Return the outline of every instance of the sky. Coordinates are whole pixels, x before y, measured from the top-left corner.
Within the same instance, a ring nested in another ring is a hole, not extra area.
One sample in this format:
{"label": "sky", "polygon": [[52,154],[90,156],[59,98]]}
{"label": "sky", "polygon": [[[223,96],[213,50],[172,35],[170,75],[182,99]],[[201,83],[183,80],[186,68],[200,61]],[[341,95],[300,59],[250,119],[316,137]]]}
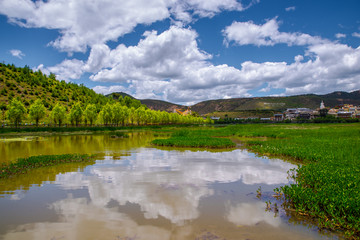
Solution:
{"label": "sky", "polygon": [[85,85],[98,93],[125,92],[139,99],[157,99],[185,105],[191,105],[204,100],[267,96],[288,96],[313,93],[324,94],[336,91],[354,91],[360,89],[360,0],[354,0],[271,0],[82,0],[0,0],[0,60],[5,63],[14,64],[19,67],[28,66],[35,71],[40,70],[46,74],[55,73],[58,79]]}

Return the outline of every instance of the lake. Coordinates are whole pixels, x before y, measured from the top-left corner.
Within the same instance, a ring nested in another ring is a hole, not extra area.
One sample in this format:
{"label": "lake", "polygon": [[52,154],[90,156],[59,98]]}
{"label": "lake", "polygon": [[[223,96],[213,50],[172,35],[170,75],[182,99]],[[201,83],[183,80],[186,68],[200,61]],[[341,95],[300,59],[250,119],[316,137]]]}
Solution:
{"label": "lake", "polygon": [[[0,239],[34,239],[38,240],[73,239],[108,239],[112,240],[151,239],[274,239],[337,239],[336,235],[322,235],[303,219],[298,219],[286,212],[280,207],[281,203],[272,197],[273,189],[289,183],[287,171],[297,166],[285,161],[257,156],[253,153],[240,149],[225,151],[211,151],[183,149],[157,148],[150,145],[150,141],[155,138],[153,132],[129,132],[129,138],[114,138],[109,134],[84,134],[5,137],[0,138],[1,162],[7,162],[22,157],[37,155],[75,153],[97,154],[95,164],[68,164],[33,170],[27,174],[0,181]],[[271,209],[266,210],[267,201],[271,201]],[[276,202],[280,208],[278,212],[273,209]],[[261,186],[261,196],[256,195]]]}

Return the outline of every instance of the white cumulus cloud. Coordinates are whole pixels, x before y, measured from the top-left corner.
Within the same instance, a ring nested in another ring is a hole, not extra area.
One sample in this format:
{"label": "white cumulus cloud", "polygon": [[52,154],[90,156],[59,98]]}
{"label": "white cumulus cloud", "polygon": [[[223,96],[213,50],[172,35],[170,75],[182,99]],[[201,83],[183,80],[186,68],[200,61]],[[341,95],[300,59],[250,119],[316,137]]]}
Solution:
{"label": "white cumulus cloud", "polygon": [[271,19],[262,25],[258,25],[251,21],[245,22],[234,22],[223,30],[223,34],[225,38],[225,43],[228,44],[231,42],[234,42],[239,45],[250,45],[248,44],[259,46],[272,46],[276,44],[286,44],[290,46],[295,45],[304,46],[302,45],[317,44],[326,42],[326,40],[306,34],[302,33],[288,33],[279,31],[279,22],[275,19]]}
{"label": "white cumulus cloud", "polygon": [[[98,72],[89,77],[94,81],[103,82],[112,82],[116,84],[129,84],[127,90],[133,93],[137,98],[159,98],[172,101],[187,103],[190,101],[200,101],[206,99],[206,97],[221,98],[227,95],[232,96],[246,95],[247,90],[262,83],[242,75],[240,70],[225,64],[221,65],[214,65],[210,62],[212,55],[202,51],[198,47],[196,40],[198,36],[195,30],[173,26],[171,28],[160,34],[154,31],[145,33],[144,38],[135,46],[131,46],[127,47],[121,44],[115,49],[111,50],[104,46],[99,46],[92,50],[88,60],[84,67],[87,71],[94,72],[101,68]],[[97,88],[93,90],[100,92]]]}
{"label": "white cumulus cloud", "polygon": [[52,41],[50,44],[61,51],[70,52],[85,52],[87,48],[97,44],[103,44],[109,41],[116,41],[119,37],[131,32],[139,24],[149,24],[166,19],[172,16],[177,19],[186,23],[191,22],[193,16],[202,17],[211,17],[220,12],[225,10],[234,11],[241,11],[246,8],[239,2],[235,0],[209,0],[205,1],[197,0],[135,0],[127,1],[123,0],[119,1],[115,0],[50,0],[46,1],[40,0],[36,1],[24,0],[2,0],[0,3],[0,13],[8,17],[10,22],[29,28],[43,28],[59,30],[60,36]]}
{"label": "white cumulus cloud", "polygon": [[341,38],[345,38],[346,36],[347,35],[342,33],[338,33],[334,35],[336,36],[335,37],[339,39]]}
{"label": "white cumulus cloud", "polygon": [[26,55],[20,50],[16,49],[12,49],[11,51],[10,49],[10,53],[11,55],[20,59],[21,59]]}
{"label": "white cumulus cloud", "polygon": [[[284,89],[286,94],[321,93],[326,93],[340,89],[347,91],[355,90],[360,88],[360,84],[358,80],[360,76],[360,50],[346,45],[307,35],[302,39],[293,40],[294,33],[275,33],[274,38],[266,38],[265,41],[299,44],[307,44],[303,55],[294,56],[294,63],[280,62],[263,62],[258,63],[250,61],[239,63],[239,68],[226,65],[215,65],[211,63],[212,55],[200,50],[197,43],[198,34],[192,29],[173,26],[159,35],[156,31],[146,32],[137,45],[128,47],[120,43],[114,50],[103,44],[94,46],[87,61],[67,60],[56,67],[64,74],[76,76],[83,72],[89,72],[93,73],[90,78],[94,81],[99,82],[99,86],[93,88],[97,92],[107,94],[111,92],[122,91],[129,93],[140,99],[149,98],[165,100],[190,105],[203,100],[236,97],[247,97],[251,96],[248,91],[266,84],[266,91],[273,89]],[[101,86],[102,81],[114,84],[107,87]],[[278,35],[290,36],[279,41]],[[271,25],[277,29],[276,21],[272,20]],[[301,37],[303,33],[295,33]],[[71,68],[65,71],[66,66]],[[253,44],[249,40],[247,44]]]}
{"label": "white cumulus cloud", "polygon": [[287,12],[291,11],[295,11],[296,9],[296,7],[294,6],[289,7],[285,8],[285,9]]}
{"label": "white cumulus cloud", "polygon": [[124,86],[116,85],[115,85],[113,86],[108,87],[104,86],[96,86],[93,88],[92,89],[97,93],[99,93],[105,95],[115,92],[122,92],[126,91],[126,88]]}
{"label": "white cumulus cloud", "polygon": [[354,37],[360,38],[360,33],[355,32],[351,35]]}
{"label": "white cumulus cloud", "polygon": [[57,79],[65,80],[67,81],[73,79],[79,79],[84,72],[83,67],[85,66],[84,65],[83,61],[76,59],[67,59],[62,62],[61,63],[46,69],[46,72],[51,72],[57,75]]}

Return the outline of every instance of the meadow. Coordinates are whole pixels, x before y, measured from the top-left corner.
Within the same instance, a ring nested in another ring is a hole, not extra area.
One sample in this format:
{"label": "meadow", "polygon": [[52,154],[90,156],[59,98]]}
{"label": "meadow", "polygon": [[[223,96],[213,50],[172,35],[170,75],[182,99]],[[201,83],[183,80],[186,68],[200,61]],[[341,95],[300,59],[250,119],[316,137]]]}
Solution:
{"label": "meadow", "polygon": [[[356,239],[360,237],[360,130],[360,124],[253,124],[231,125],[221,128],[211,128],[199,130],[180,130],[174,133],[170,139],[156,140],[152,143],[157,144],[159,140],[163,145],[178,146],[199,147],[201,141],[205,147],[218,147],[217,143],[212,145],[211,139],[226,140],[218,137],[239,137],[247,148],[261,155],[274,156],[294,160],[300,165],[289,174],[294,180],[293,184],[281,187],[281,190],[285,197],[284,208],[296,210],[299,214],[308,216],[316,220],[320,229],[338,230],[343,231],[347,237]],[[195,141],[198,136],[202,137]]]}

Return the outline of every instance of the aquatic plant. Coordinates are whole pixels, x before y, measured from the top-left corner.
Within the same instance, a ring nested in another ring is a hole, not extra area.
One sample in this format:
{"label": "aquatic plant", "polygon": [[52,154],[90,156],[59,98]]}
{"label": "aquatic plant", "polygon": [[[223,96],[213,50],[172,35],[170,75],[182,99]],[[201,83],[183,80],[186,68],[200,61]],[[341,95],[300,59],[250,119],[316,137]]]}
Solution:
{"label": "aquatic plant", "polygon": [[178,130],[173,133],[170,138],[166,139],[156,139],[152,141],[152,144],[159,146],[182,147],[205,148],[230,148],[235,147],[235,143],[233,143],[230,139],[226,138],[219,138],[211,136],[212,131],[200,130]]}
{"label": "aquatic plant", "polygon": [[256,192],[257,192],[257,196],[255,197],[260,198],[261,198],[262,193],[261,190],[261,186],[259,186],[259,187]]}
{"label": "aquatic plant", "polygon": [[47,155],[33,156],[26,158],[21,158],[16,161],[9,164],[4,163],[0,165],[0,179],[10,177],[19,174],[24,174],[32,169],[37,168],[57,165],[59,164],[79,162],[89,162],[94,161],[93,155],[81,154],[66,154],[62,155]]}
{"label": "aquatic plant", "polygon": [[129,135],[127,133],[121,132],[113,132],[115,133],[111,133],[110,137],[113,138],[129,138]]}

